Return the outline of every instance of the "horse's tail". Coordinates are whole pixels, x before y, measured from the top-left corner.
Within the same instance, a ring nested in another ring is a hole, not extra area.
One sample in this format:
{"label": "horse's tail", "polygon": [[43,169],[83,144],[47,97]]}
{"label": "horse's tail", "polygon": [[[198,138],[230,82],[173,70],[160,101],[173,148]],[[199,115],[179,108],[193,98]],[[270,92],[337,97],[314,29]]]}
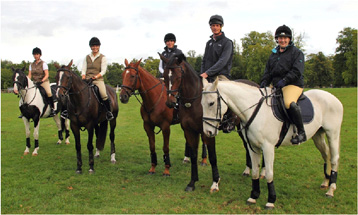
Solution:
{"label": "horse's tail", "polygon": [[98,130],[96,132],[97,136],[96,143],[96,148],[99,150],[103,150],[105,143],[107,134],[108,122],[106,119],[105,121],[101,122],[99,127],[97,128]]}

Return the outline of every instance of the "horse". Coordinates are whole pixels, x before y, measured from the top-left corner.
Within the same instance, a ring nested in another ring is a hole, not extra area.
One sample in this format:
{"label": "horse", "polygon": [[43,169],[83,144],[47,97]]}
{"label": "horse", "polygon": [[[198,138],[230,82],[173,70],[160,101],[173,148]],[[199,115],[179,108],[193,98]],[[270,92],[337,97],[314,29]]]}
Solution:
{"label": "horse", "polygon": [[[105,144],[108,126],[108,121],[106,118],[106,110],[101,100],[92,84],[84,81],[75,73],[71,70],[72,60],[67,66],[63,65],[62,66],[56,65],[57,71],[56,80],[58,84],[57,94],[60,99],[67,102],[68,116],[70,120],[70,127],[75,137],[77,160],[77,166],[76,173],[81,174],[82,172],[82,157],[81,152],[80,131],[83,127],[88,133],[88,138],[87,147],[89,154],[89,167],[90,165],[89,174],[94,173],[93,137],[94,131],[96,135],[96,157],[99,157],[99,151],[103,150]],[[110,132],[111,150],[110,155],[112,163],[116,163],[115,154],[115,135],[114,131],[116,126],[116,120],[118,113],[118,105],[117,96],[115,90],[107,85],[106,86],[108,97],[111,101],[111,107],[114,119],[109,122],[110,126]]]}
{"label": "horse", "polygon": [[[33,135],[35,140],[35,147],[32,155],[37,157],[39,149],[39,140],[40,118],[49,118],[50,112],[50,107],[46,99],[47,95],[44,98],[41,94],[41,90],[43,90],[30,79],[27,76],[24,72],[25,70],[25,66],[21,69],[16,69],[12,68],[13,74],[12,78],[14,85],[14,94],[20,95],[19,108],[21,112],[23,121],[25,126],[26,140],[26,147],[24,152],[24,156],[30,153],[31,144],[30,143],[30,120],[32,119],[34,123],[34,131]],[[62,104],[59,102],[54,102],[56,114],[53,118],[57,126],[58,130],[58,139],[57,144],[61,144],[63,139],[62,131],[65,129],[66,134],[65,141],[66,144],[70,144],[69,137],[69,121],[67,120],[59,119],[57,113],[62,110]],[[54,90],[52,84],[51,88]]]}
{"label": "horse", "polygon": [[[143,68],[140,66],[141,60],[140,60],[135,63],[128,63],[128,59],[125,59],[125,63],[126,67],[122,75],[123,84],[121,85],[120,100],[123,104],[127,104],[131,96],[136,95],[135,91],[137,90],[142,99],[140,111],[143,122],[143,126],[148,137],[149,143],[151,162],[151,167],[148,174],[154,174],[157,163],[157,155],[155,149],[155,134],[154,130],[156,126],[159,127],[162,132],[163,138],[163,157],[165,165],[165,169],[162,176],[170,176],[170,167],[171,167],[169,151],[170,126],[180,122],[174,117],[176,113],[173,109],[168,107],[165,103],[167,100],[166,88],[163,81],[155,77]],[[205,156],[202,163],[206,163]],[[185,157],[183,162],[186,162]]]}
{"label": "horse", "polygon": [[[218,134],[217,127],[225,111],[229,108],[239,116],[246,134],[245,138],[249,142],[250,154],[253,166],[252,173],[252,189],[250,197],[247,201],[248,204],[255,204],[260,194],[260,189],[258,167],[261,153],[264,154],[266,169],[266,177],[268,188],[268,201],[265,206],[268,209],[272,209],[276,200],[276,195],[273,180],[274,154],[275,145],[281,141],[281,145],[292,145],[290,141],[291,137],[295,134],[292,124],[288,129],[287,133],[284,137],[280,139],[280,131],[283,124],[274,114],[270,106],[275,90],[268,88],[264,89],[266,93],[260,88],[250,86],[243,83],[238,83],[231,81],[220,81],[216,79],[214,83],[209,83],[203,80],[204,89],[201,103],[203,107],[204,116],[211,120],[210,126],[204,122],[203,125],[205,134],[210,137],[214,137]],[[329,188],[326,194],[327,197],[333,197],[336,189],[337,174],[339,161],[340,135],[340,131],[343,118],[343,105],[335,96],[323,90],[313,89],[305,92],[304,94],[311,102],[314,114],[309,122],[304,125],[308,140],[312,138],[324,161],[324,170],[325,178],[320,188]],[[328,141],[328,147],[325,140],[325,134]]]}
{"label": "horse", "polygon": [[[203,117],[201,104],[202,86],[201,78],[186,60],[185,56],[182,54],[178,55],[174,55],[169,59],[166,58],[159,53],[160,58],[167,64],[164,70],[164,77],[168,95],[166,104],[170,107],[174,107],[176,103],[179,103],[179,115],[181,126],[184,131],[185,138],[190,147],[191,165],[191,179],[185,190],[188,191],[193,191],[195,188],[195,182],[198,181],[197,154],[199,139],[199,135],[207,146],[209,154],[209,160],[212,167],[213,184],[210,188],[210,192],[215,192],[219,191],[219,184],[220,178],[217,166],[217,162],[215,144],[215,138],[204,135],[202,123]],[[232,125],[237,127],[239,124],[239,119],[233,116],[228,119]],[[250,171],[250,158],[247,153],[247,167],[242,175],[248,175]]]}

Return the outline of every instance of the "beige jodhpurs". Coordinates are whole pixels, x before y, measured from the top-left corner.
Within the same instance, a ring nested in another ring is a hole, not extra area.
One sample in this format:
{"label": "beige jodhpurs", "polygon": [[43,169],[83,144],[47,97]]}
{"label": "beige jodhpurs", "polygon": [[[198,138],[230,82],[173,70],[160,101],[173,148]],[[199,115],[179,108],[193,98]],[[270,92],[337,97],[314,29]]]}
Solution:
{"label": "beige jodhpurs", "polygon": [[48,97],[52,97],[52,94],[49,80],[45,80],[47,81],[44,81],[41,85],[45,90]]}
{"label": "beige jodhpurs", "polygon": [[282,90],[285,107],[287,109],[291,108],[290,107],[290,104],[293,102],[297,103],[298,98],[299,98],[303,91],[303,88],[297,87],[299,86],[292,85],[288,85],[284,87],[283,86]]}
{"label": "beige jodhpurs", "polygon": [[103,101],[107,100],[108,98],[106,91],[106,88],[103,80],[94,80],[93,83],[95,85],[99,88],[99,92],[101,97]]}

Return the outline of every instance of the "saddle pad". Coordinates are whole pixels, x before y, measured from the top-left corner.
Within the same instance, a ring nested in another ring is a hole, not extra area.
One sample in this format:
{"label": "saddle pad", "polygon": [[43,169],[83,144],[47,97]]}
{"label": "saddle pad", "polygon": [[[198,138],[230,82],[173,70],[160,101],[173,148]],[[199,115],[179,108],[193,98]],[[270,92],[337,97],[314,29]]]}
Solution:
{"label": "saddle pad", "polygon": [[[303,95],[299,98],[299,99],[297,103],[301,110],[302,119],[304,124],[308,124],[309,123],[313,120],[314,112],[313,106],[309,98]],[[285,108],[281,106],[284,104],[279,101],[280,97],[273,96],[271,100],[271,106],[274,116],[279,120],[283,122],[288,120],[285,113],[283,112],[283,108]]]}

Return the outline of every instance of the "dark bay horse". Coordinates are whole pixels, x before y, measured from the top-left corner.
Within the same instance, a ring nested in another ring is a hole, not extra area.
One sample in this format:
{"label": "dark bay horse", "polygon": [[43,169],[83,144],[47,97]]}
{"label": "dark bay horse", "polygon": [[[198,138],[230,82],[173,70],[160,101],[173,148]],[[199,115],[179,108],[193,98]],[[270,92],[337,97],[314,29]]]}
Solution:
{"label": "dark bay horse", "polygon": [[[50,114],[50,107],[47,100],[41,95],[42,87],[38,87],[33,81],[29,79],[25,73],[24,74],[25,66],[21,69],[16,69],[12,68],[13,72],[13,76],[12,79],[14,83],[14,93],[18,95],[19,93],[20,97],[19,107],[23,117],[22,118],[24,122],[26,134],[26,148],[24,152],[24,156],[28,154],[31,147],[30,140],[30,120],[32,119],[34,123],[34,130],[35,148],[32,154],[34,156],[38,156],[39,144],[39,136],[40,118],[48,118]],[[69,120],[59,119],[57,113],[61,111],[63,106],[61,102],[58,101],[54,103],[56,114],[53,118],[58,128],[58,138],[57,144],[61,144],[63,139],[62,132],[66,129],[66,144],[69,144]],[[55,96],[53,85],[51,83],[51,87],[53,91],[53,96]]]}
{"label": "dark bay horse", "polygon": [[[71,69],[72,61],[66,66],[59,67],[61,66],[56,65],[57,70],[58,68],[56,79],[58,86],[57,94],[59,98],[67,102],[68,117],[69,115],[71,129],[75,137],[77,157],[77,173],[82,173],[82,162],[80,136],[80,130],[83,126],[88,132],[88,137],[87,148],[89,152],[89,167],[90,165],[89,173],[94,173],[94,166],[93,143],[92,145],[94,131],[96,135],[96,149],[101,151],[104,147],[106,139],[108,125],[108,121],[106,118],[106,110],[95,90],[92,84],[84,81],[76,74]],[[115,164],[115,146],[114,142],[115,136],[114,132],[116,125],[116,120],[118,113],[118,105],[117,96],[114,89],[106,85],[108,97],[111,101],[111,107],[114,119],[110,121],[111,158],[111,162]]]}

